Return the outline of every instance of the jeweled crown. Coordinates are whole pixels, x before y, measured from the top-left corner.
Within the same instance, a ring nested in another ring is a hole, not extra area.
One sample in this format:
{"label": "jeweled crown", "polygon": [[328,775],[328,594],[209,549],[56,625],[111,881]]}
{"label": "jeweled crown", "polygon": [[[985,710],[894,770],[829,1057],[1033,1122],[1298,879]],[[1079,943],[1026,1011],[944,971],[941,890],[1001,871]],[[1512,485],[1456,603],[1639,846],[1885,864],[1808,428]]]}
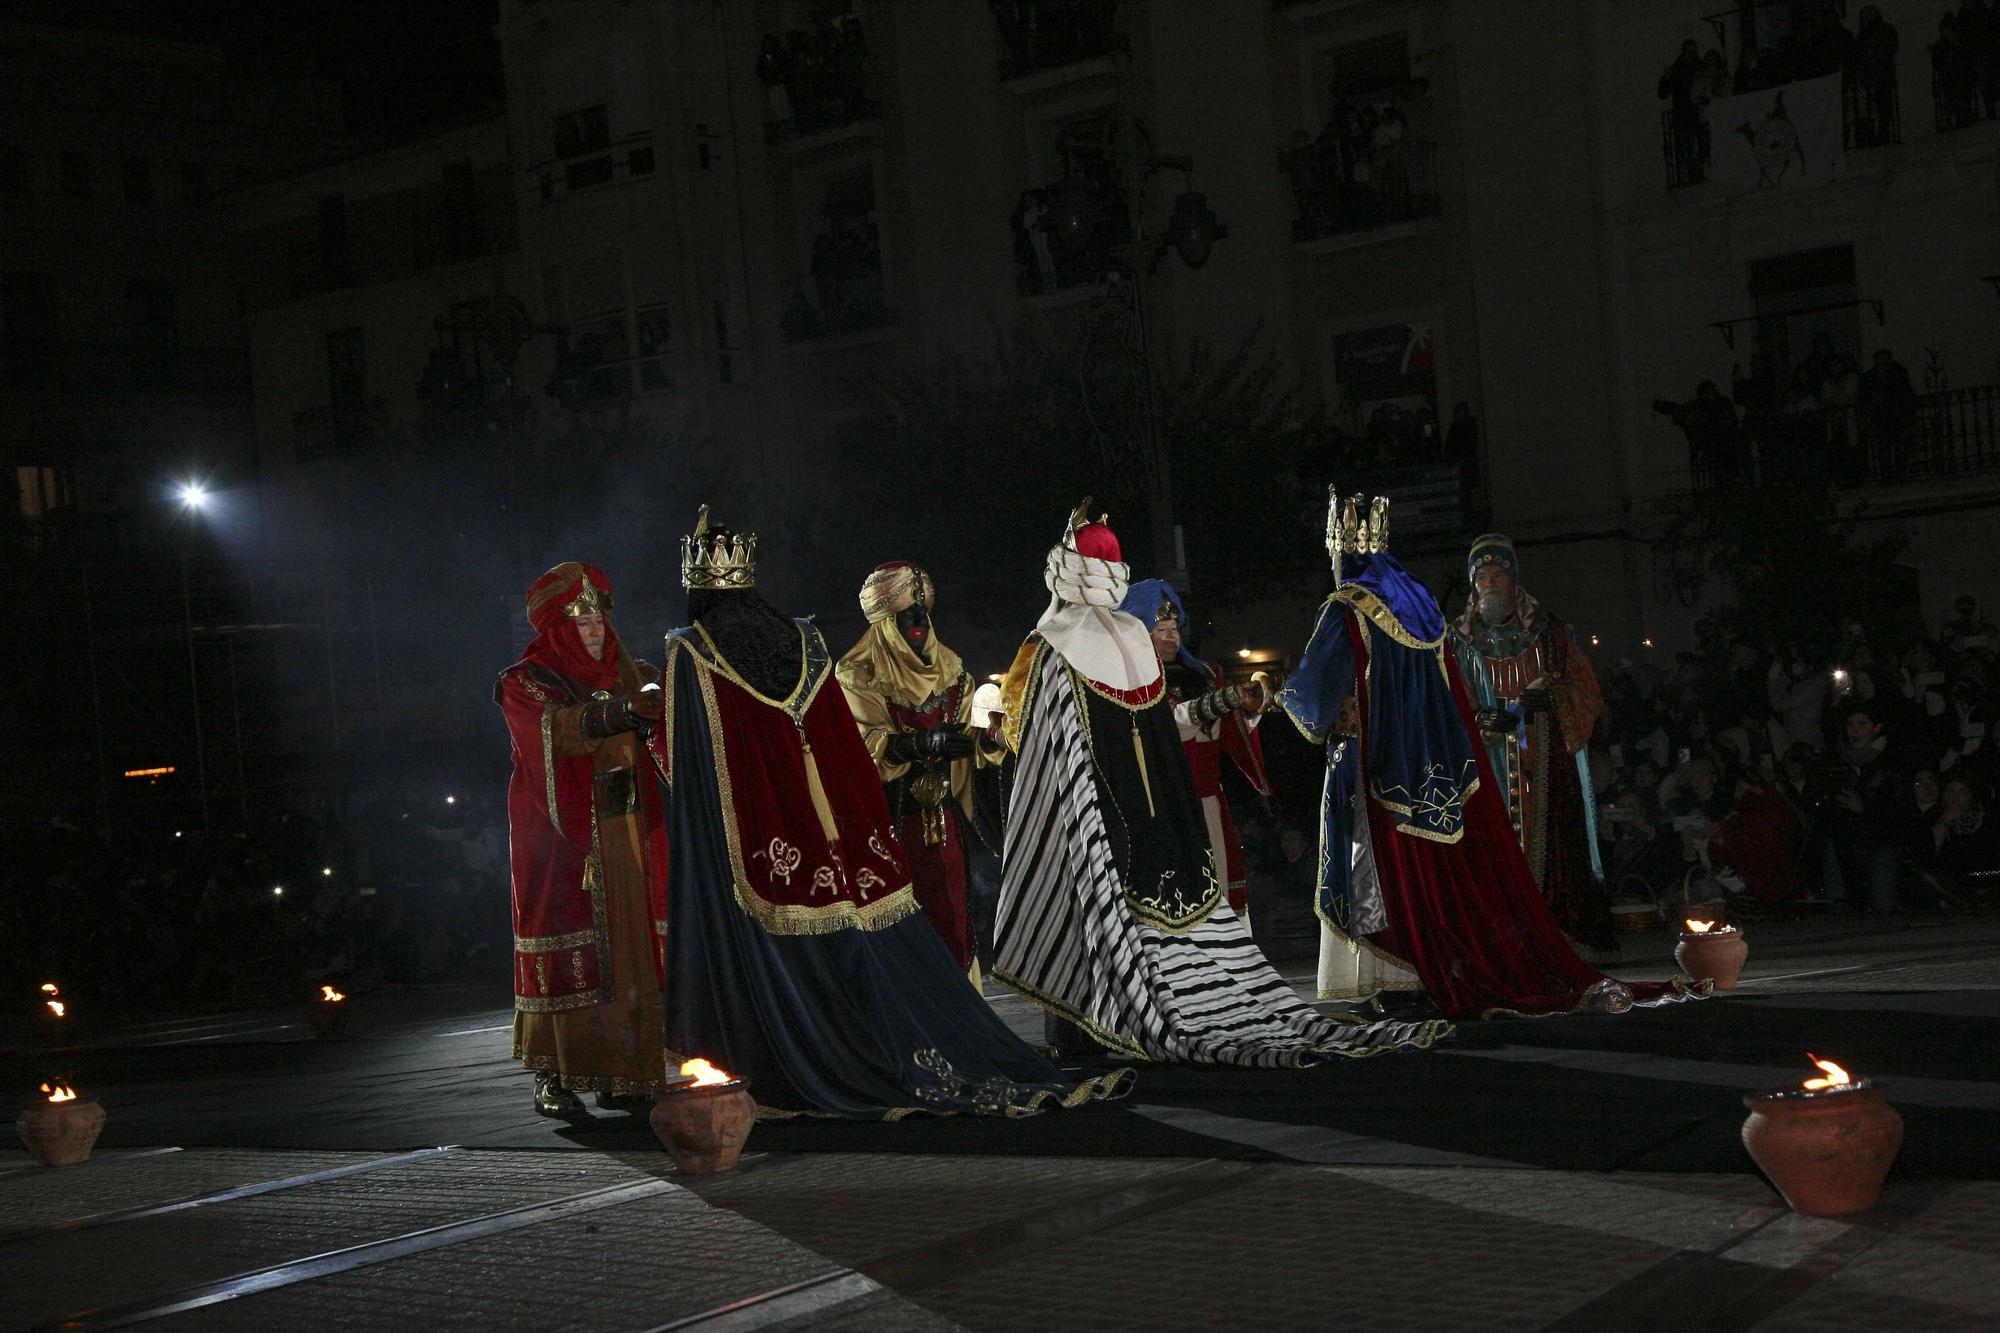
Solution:
{"label": "jeweled crown", "polygon": [[710,533],[708,505],[704,504],[699,508],[695,532],[683,538],[681,582],[685,589],[747,589],[755,586],[755,575],[757,536],[720,530]]}
{"label": "jeweled crown", "polygon": [[[1342,499],[1335,485],[1329,485],[1326,539],[1327,550],[1337,563],[1342,554],[1377,553],[1388,550],[1389,528],[1387,513],[1389,502],[1387,496],[1376,496],[1372,500],[1360,493]],[[1367,517],[1363,518],[1360,513],[1364,504],[1368,507]]]}
{"label": "jeweled crown", "polygon": [[1180,618],[1179,609],[1171,598],[1163,594],[1157,607],[1154,612],[1153,620],[1155,625],[1172,623],[1178,625]]}

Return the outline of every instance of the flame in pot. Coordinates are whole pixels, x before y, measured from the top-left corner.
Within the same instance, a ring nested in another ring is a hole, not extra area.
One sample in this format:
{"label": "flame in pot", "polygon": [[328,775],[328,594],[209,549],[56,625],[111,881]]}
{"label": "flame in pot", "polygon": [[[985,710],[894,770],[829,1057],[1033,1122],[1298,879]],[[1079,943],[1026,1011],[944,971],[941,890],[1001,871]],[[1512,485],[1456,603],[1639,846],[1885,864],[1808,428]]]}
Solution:
{"label": "flame in pot", "polygon": [[1700,934],[1709,932],[1715,928],[1716,922],[1689,918],[1683,922],[1687,933]]}
{"label": "flame in pot", "polygon": [[1819,1058],[1808,1051],[1808,1058],[1825,1073],[1824,1077],[1809,1078],[1803,1082],[1803,1087],[1808,1090],[1820,1090],[1848,1084],[1853,1081],[1851,1075],[1842,1067],[1831,1061]]}
{"label": "flame in pot", "polygon": [[42,1083],[40,1089],[47,1096],[47,1100],[54,1105],[77,1100],[77,1093],[65,1082],[58,1080],[53,1084],[46,1082]]}
{"label": "flame in pot", "polygon": [[334,1003],[344,1001],[346,996],[330,985],[323,984],[321,988],[321,1001],[328,1003]]}
{"label": "flame in pot", "polygon": [[40,989],[46,995],[54,996],[60,994],[60,988],[56,983],[51,982],[47,983],[43,983]]}
{"label": "flame in pot", "polygon": [[679,1072],[684,1076],[693,1078],[696,1086],[719,1084],[730,1082],[732,1076],[721,1070],[705,1059],[695,1058],[682,1062]]}
{"label": "flame in pot", "polygon": [[47,1006],[55,1018],[62,1018],[66,1016],[66,1004],[59,1000],[51,999],[46,1001]]}

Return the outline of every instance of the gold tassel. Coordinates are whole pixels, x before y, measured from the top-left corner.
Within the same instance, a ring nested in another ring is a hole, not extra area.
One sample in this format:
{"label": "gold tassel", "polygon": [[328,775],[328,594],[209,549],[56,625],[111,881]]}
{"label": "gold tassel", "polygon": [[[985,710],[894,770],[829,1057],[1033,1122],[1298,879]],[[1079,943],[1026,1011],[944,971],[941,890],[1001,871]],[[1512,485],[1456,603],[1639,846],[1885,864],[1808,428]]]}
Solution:
{"label": "gold tassel", "polygon": [[838,834],[834,817],[821,778],[813,751],[801,727],[800,737],[810,798],[819,819],[825,838],[829,844],[838,844]]}
{"label": "gold tassel", "polygon": [[1150,780],[1140,733],[1134,720],[1131,733],[1132,742],[1148,804],[1149,817],[1157,817],[1150,785]]}

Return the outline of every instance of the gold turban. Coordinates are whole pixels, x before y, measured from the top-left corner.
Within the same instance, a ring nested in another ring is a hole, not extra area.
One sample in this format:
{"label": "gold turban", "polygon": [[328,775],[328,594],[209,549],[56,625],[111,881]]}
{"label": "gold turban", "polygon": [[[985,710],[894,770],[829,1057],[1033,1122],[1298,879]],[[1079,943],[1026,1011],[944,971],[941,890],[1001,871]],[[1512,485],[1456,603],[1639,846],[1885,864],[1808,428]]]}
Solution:
{"label": "gold turban", "polygon": [[935,589],[929,575],[922,568],[907,562],[893,562],[878,567],[868,575],[860,591],[859,600],[864,617],[872,623],[890,619],[921,597],[926,610],[934,607]]}

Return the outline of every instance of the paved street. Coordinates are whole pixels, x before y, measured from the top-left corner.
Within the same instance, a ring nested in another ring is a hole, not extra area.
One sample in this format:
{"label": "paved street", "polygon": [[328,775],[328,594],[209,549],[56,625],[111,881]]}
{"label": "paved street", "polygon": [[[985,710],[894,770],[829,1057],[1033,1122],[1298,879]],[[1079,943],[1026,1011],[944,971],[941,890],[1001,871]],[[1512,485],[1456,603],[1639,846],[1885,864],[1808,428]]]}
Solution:
{"label": "paved street", "polygon": [[[357,994],[350,1035],[315,1041],[300,1012],[182,1015],[76,1029],[69,1050],[46,1054],[26,1031],[5,1035],[0,1072],[18,1090],[61,1068],[110,1115],[96,1158],[66,1172],[39,1169],[11,1147],[0,1160],[0,1325],[37,1326],[628,1328],[1481,1328],[1964,1328],[2000,1323],[2000,922],[1931,919],[1754,927],[1744,985],[1715,1003],[1647,1013],[1469,1025],[1438,1051],[1288,1073],[1144,1068],[1128,1102],[1012,1124],[969,1120],[760,1125],[735,1173],[707,1180],[678,1177],[638,1116],[604,1111],[566,1127],[527,1112],[528,1078],[508,1063],[508,1013],[491,995],[462,989]],[[1743,1090],[1798,1083],[1810,1049],[1887,1083],[1909,1135],[1881,1205],[1838,1222],[1796,1218],[1755,1171],[1737,1142]],[[1628,943],[1625,977],[1665,975],[1665,936]],[[994,1000],[1024,1034],[1039,1023],[1018,1000]]]}

